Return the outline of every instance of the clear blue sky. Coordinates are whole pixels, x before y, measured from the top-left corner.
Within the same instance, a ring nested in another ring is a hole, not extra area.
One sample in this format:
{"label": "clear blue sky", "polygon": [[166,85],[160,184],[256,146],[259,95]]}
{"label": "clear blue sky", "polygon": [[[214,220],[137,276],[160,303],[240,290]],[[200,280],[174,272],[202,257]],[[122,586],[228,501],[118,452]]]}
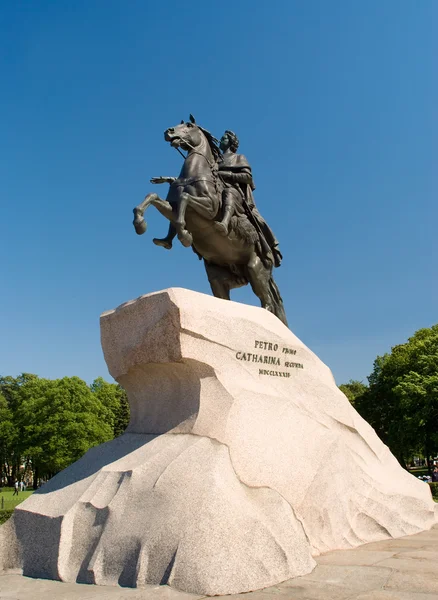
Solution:
{"label": "clear blue sky", "polygon": [[[170,253],[153,245],[151,237],[164,235],[168,223],[151,209],[147,235],[134,235],[131,210],[151,189],[150,176],[178,174],[182,158],[163,141],[163,130],[193,113],[201,124],[220,136],[225,128],[236,130],[254,172],[257,205],[279,238],[285,259],[275,275],[284,299],[291,329],[330,366],[339,384],[351,378],[366,379],[375,358],[416,331],[438,322],[437,149],[438,131],[437,0],[394,0],[359,2],[328,0],[220,3],[200,1],[36,1],[3,3],[0,15],[0,130],[1,134],[0,185],[1,222],[0,373],[15,375],[25,371],[52,378],[76,374],[89,382],[99,375],[109,378],[99,343],[99,313],[142,294],[176,285],[210,294],[203,267],[190,250],[177,245]],[[233,293],[236,300],[258,304],[248,288]]]}

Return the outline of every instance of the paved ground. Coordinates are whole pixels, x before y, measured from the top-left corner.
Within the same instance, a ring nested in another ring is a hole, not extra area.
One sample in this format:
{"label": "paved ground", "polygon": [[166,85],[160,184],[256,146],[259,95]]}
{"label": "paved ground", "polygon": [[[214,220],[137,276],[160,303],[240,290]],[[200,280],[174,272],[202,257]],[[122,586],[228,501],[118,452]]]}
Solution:
{"label": "paved ground", "polygon": [[[297,600],[438,600],[438,524],[432,530],[399,539],[369,544],[354,550],[331,552],[317,558],[318,565],[312,573],[304,577],[293,579],[263,590],[237,595],[221,597],[225,599],[258,600],[280,599]],[[198,600],[206,597],[182,593],[165,586],[149,586],[143,589],[95,586],[32,579],[11,573],[0,574],[0,600]]]}

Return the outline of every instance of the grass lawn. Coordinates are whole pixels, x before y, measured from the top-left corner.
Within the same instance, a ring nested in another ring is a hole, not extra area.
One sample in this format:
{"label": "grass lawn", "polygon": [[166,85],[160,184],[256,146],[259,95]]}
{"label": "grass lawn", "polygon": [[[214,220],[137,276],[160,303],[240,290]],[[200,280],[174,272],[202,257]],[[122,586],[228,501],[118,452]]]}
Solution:
{"label": "grass lawn", "polygon": [[13,491],[4,491],[0,489],[0,510],[4,509],[5,510],[10,510],[14,508],[32,494],[34,490],[29,490],[21,492],[21,490],[18,495],[13,496]]}

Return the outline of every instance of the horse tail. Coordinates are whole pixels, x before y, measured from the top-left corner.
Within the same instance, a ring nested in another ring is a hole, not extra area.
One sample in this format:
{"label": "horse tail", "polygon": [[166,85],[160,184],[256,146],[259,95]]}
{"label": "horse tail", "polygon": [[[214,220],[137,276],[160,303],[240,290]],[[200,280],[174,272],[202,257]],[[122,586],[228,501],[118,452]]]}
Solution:
{"label": "horse tail", "polygon": [[288,328],[288,324],[284,307],[282,298],[279,289],[274,280],[272,274],[269,279],[269,289],[273,302],[274,309],[274,313]]}

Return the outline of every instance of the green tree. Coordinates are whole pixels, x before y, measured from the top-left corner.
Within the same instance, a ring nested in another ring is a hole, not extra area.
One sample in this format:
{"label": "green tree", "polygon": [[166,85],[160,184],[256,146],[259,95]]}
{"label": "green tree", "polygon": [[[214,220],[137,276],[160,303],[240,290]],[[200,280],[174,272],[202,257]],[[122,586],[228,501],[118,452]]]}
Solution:
{"label": "green tree", "polygon": [[81,457],[89,448],[113,438],[113,431],[108,423],[109,417],[108,410],[90,389],[85,382],[77,377],[66,377],[58,380],[36,379],[22,386],[22,401],[18,411],[18,418],[22,429],[21,452],[30,461],[34,474],[34,488],[39,477],[50,477]]}
{"label": "green tree", "polygon": [[17,430],[13,418],[13,413],[9,408],[5,397],[0,392],[0,480],[9,477],[8,484],[12,485],[13,481],[11,480],[12,474],[12,463],[11,459],[14,455],[14,449],[16,448],[17,436]]}
{"label": "green tree", "polygon": [[118,385],[119,393],[119,402],[120,402],[115,421],[114,426],[114,437],[117,437],[124,433],[129,424],[130,416],[130,409],[126,391],[122,387]]}
{"label": "green tree", "polygon": [[1,475],[6,478],[8,486],[12,486],[18,476],[20,467],[22,463],[21,447],[22,433],[22,429],[18,415],[19,409],[21,405],[23,396],[22,392],[25,385],[32,381],[36,380],[38,376],[28,373],[24,373],[16,378],[9,376],[0,376],[0,445]]}
{"label": "green tree", "polygon": [[355,380],[350,380],[348,383],[339,385],[339,388],[346,396],[352,405],[355,406],[355,401],[359,398],[367,391],[368,387],[362,382]]}
{"label": "green tree", "polygon": [[90,386],[92,392],[109,411],[107,418],[107,422],[112,428],[114,437],[117,437],[123,433],[127,427],[129,422],[129,405],[125,391],[120,385],[106,382],[102,377],[98,377]]}
{"label": "green tree", "polygon": [[375,359],[373,371],[369,377],[369,388],[356,401],[355,406],[359,413],[375,428],[377,433],[397,457],[403,466],[406,466],[406,461],[413,453],[420,452],[428,459],[429,470],[431,466],[430,458],[438,451],[438,324],[418,331],[405,343],[394,347],[390,353]]}

